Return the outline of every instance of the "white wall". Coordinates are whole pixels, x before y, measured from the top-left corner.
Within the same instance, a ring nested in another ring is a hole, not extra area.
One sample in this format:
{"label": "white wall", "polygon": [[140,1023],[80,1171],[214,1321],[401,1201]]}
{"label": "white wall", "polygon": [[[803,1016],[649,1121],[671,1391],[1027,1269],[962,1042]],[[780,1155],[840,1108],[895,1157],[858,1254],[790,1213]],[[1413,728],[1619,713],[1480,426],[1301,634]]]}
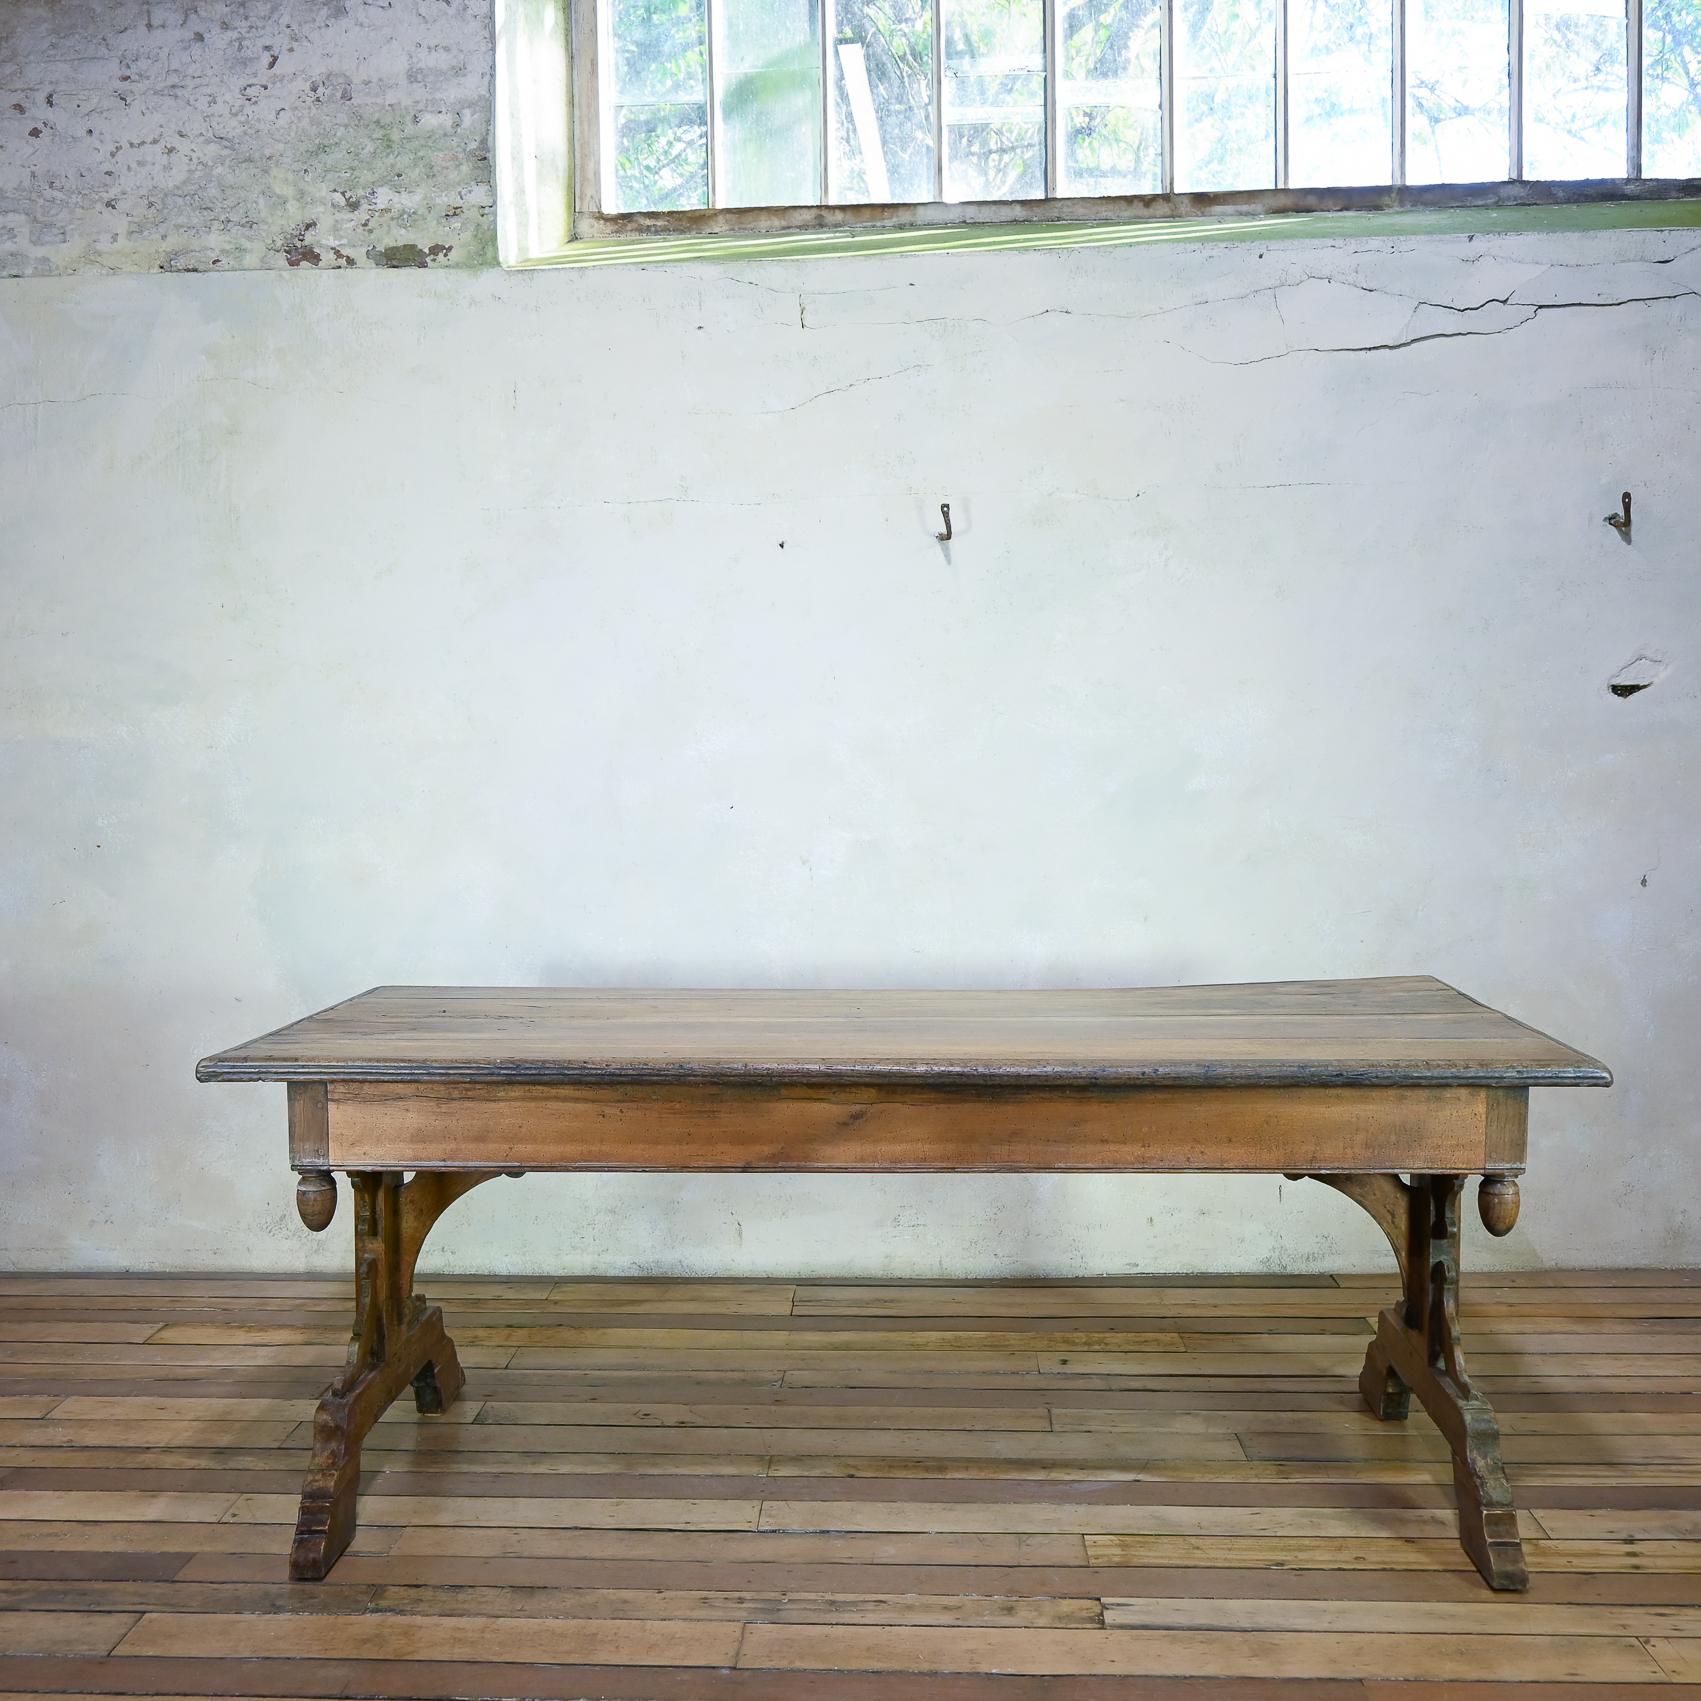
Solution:
{"label": "white wall", "polygon": [[[1523,1223],[1475,1262],[1691,1262],[1701,1256],[1690,1054],[1696,1037],[1696,459],[1701,450],[1701,253],[1682,235],[1618,234],[1164,248],[514,275],[376,272],[45,278],[0,283],[0,571],[3,581],[0,945],[0,1257],[12,1267],[334,1267],[347,1225],[316,1241],[293,1218],[280,1087],[195,1086],[195,1058],[377,981],[731,984],[1089,984],[1432,971],[1609,1061],[1617,1087],[1536,1096]],[[1343,1199],[1273,1180],[601,1178],[539,1178],[481,1190],[439,1231],[440,1264],[511,1270],[916,1273],[1379,1267],[1387,1254]],[[1671,664],[1660,684],[1620,701],[1605,682],[1640,652]],[[1632,548],[1601,523],[1625,485],[1637,498]],[[951,501],[959,541],[934,543],[939,501]]]}

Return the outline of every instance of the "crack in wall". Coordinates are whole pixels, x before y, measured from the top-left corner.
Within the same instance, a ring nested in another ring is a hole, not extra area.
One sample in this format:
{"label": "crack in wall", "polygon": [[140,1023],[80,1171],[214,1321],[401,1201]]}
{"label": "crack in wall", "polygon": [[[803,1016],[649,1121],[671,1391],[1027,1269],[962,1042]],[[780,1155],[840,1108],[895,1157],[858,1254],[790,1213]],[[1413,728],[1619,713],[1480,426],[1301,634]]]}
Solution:
{"label": "crack in wall", "polygon": [[1212,365],[1242,367],[1262,365],[1307,354],[1329,355],[1397,352],[1431,342],[1505,335],[1527,327],[1548,312],[1614,309],[1701,297],[1701,290],[1688,288],[1663,294],[1606,299],[1531,303],[1512,300],[1517,291],[1473,305],[1462,307],[1423,300],[1416,301],[1407,322],[1408,328],[1423,308],[1463,315],[1498,306],[1520,309],[1525,316],[1510,323],[1490,327],[1432,331],[1384,342],[1330,345],[1302,345],[1244,359],[1216,358],[1167,337],[1165,343]]}
{"label": "crack in wall", "polygon": [[827,397],[898,378],[911,373],[933,370],[934,363],[913,363],[888,372],[872,374],[815,392],[797,401],[777,408],[742,411],[735,414],[729,410],[693,410],[695,415],[701,417],[763,417],[795,412]]}
{"label": "crack in wall", "polygon": [[0,412],[39,408],[68,407],[99,399],[135,399],[131,392],[91,392],[82,395],[66,397],[43,397],[18,400],[0,403]]}
{"label": "crack in wall", "polygon": [[[1650,259],[1617,257],[1587,262],[1542,262],[1534,266],[1533,275],[1503,294],[1464,304],[1433,300],[1324,271],[1306,271],[1231,294],[1206,296],[1138,312],[1070,306],[1048,306],[1003,318],[974,314],[933,314],[911,317],[842,320],[823,324],[806,320],[806,300],[857,293],[852,291],[798,291],[799,329],[812,332],[961,325],[1008,329],[1053,317],[1135,323],[1268,298],[1285,327],[1287,320],[1280,296],[1308,284],[1351,291],[1365,296],[1412,303],[1408,324],[1424,309],[1463,315],[1499,306],[1531,309],[1531,316],[1557,308],[1626,305],[1697,295],[1692,287],[1656,295],[1617,298],[1605,301],[1545,302],[1517,301],[1520,292],[1530,289],[1547,271],[1608,269],[1624,265],[1668,266],[1701,254],[1701,245],[1692,245],[1673,255]],[[1513,326],[1496,327],[1493,332],[1431,333],[1383,344],[1301,347],[1249,361],[1220,362],[1224,364],[1252,364],[1294,353],[1367,352],[1393,349],[1447,336],[1496,334],[1528,323],[1528,317]],[[1479,263],[1490,258],[1510,266],[1531,264],[1499,253],[1460,256],[1461,263]],[[1355,251],[1384,259],[1396,258],[1393,248]]]}

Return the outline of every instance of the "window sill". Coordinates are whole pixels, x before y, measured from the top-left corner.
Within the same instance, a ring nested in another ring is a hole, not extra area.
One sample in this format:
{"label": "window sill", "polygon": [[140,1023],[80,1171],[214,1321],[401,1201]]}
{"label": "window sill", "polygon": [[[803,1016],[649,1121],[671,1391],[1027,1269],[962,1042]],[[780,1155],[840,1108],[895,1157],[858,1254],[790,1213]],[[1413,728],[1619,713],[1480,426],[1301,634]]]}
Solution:
{"label": "window sill", "polygon": [[1064,222],[976,223],[894,228],[860,227],[789,231],[651,234],[569,241],[549,251],[503,260],[507,269],[617,265],[651,265],[721,260],[821,258],[933,252],[974,252],[1295,239],[1346,240],[1364,236],[1409,237],[1630,229],[1683,229],[1701,227],[1701,195],[1666,199],[1616,199],[1555,204],[1381,209],[1364,211],[1292,212],[1188,218]]}

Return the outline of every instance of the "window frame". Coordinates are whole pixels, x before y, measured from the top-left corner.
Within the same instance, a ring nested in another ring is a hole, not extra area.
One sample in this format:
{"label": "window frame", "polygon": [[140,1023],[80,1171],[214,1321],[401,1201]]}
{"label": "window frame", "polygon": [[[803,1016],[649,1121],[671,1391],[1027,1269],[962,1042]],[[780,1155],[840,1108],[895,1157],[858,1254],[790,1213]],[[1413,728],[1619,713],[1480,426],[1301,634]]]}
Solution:
{"label": "window frame", "polygon": [[[1164,191],[1143,195],[1059,196],[1021,200],[823,204],[608,213],[602,209],[600,65],[602,13],[598,0],[494,0],[497,26],[496,139],[499,239],[505,265],[545,264],[575,244],[665,240],[948,231],[961,227],[1136,226],[1172,221],[1263,220],[1290,215],[1457,209],[1546,208],[1701,200],[1701,178],[1642,177],[1643,0],[1626,0],[1626,152],[1629,175],[1597,179],[1531,179],[1522,171],[1524,0],[1509,0],[1509,160],[1514,176],[1484,182],[1200,191],[1174,190],[1174,64],[1170,41],[1175,0],[1160,0],[1165,21],[1161,76]],[[1391,175],[1403,176],[1406,143],[1405,0],[1391,0],[1394,21],[1391,60]],[[1274,175],[1285,176],[1288,153],[1285,47],[1288,0],[1276,0]],[[1046,82],[1046,182],[1056,185],[1059,80],[1051,75],[1059,0],[1044,0],[1049,61]],[[935,101],[940,60],[935,54]]]}

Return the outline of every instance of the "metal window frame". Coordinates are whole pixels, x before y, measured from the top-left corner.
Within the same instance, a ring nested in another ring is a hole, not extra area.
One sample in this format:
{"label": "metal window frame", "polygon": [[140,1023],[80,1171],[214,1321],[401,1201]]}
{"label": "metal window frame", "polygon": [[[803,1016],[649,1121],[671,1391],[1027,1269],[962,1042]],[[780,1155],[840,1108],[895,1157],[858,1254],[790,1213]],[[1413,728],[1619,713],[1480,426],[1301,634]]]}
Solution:
{"label": "metal window frame", "polygon": [[[573,239],[797,233],[863,229],[913,230],[977,224],[1085,224],[1352,211],[1551,206],[1701,198],[1701,179],[1649,179],[1642,175],[1643,0],[1626,0],[1626,176],[1609,180],[1537,181],[1522,177],[1524,0],[1508,0],[1509,176],[1500,182],[1408,185],[1407,0],[1392,0],[1390,184],[1293,190],[1289,185],[1287,0],[1275,0],[1275,188],[1202,193],[1176,191],[1177,90],[1174,0],[1158,0],[1161,192],[1134,196],[1079,196],[1062,193],[1061,126],[1062,0],[1044,0],[1046,196],[1037,199],[951,202],[945,199],[948,133],[944,104],[944,0],[931,0],[934,199],[928,202],[835,204],[832,159],[834,109],[833,64],[836,0],[816,0],[821,72],[821,203],[813,205],[606,213],[603,144],[608,114],[598,67],[611,61],[606,8],[596,0],[560,0],[570,17]],[[711,203],[716,196],[717,95],[715,69],[718,0],[707,0],[706,106]]]}
{"label": "metal window frame", "polygon": [[1524,179],[1523,147],[1524,39],[1524,0],[1508,0],[1508,143],[1509,179],[1517,181]]}
{"label": "metal window frame", "polygon": [[945,205],[946,159],[947,132],[944,114],[944,33],[943,0],[930,0],[931,40],[932,44],[931,67],[932,124],[934,148],[933,174],[934,204]]}
{"label": "metal window frame", "polygon": [[1643,174],[1643,107],[1645,95],[1644,38],[1644,0],[1626,0],[1627,178],[1640,179]]}
{"label": "metal window frame", "polygon": [[1405,0],[1389,0],[1391,7],[1390,66],[1391,82],[1390,125],[1391,159],[1391,186],[1404,186],[1407,180],[1408,160],[1407,16]]}
{"label": "metal window frame", "polygon": [[1060,89],[1062,77],[1061,25],[1062,0],[1043,0],[1043,135],[1045,196],[1053,200],[1059,195],[1061,182],[1060,127]]}
{"label": "metal window frame", "polygon": [[1174,0],[1159,0],[1160,87],[1160,174],[1161,194],[1168,196],[1175,194],[1176,134],[1176,86],[1174,41],[1175,35]]}
{"label": "metal window frame", "polygon": [[719,104],[720,92],[716,73],[717,57],[718,9],[716,0],[704,0],[706,173],[708,189],[709,210],[719,210],[721,186],[719,182]]}
{"label": "metal window frame", "polygon": [[824,206],[834,203],[834,188],[832,158],[836,119],[834,86],[836,18],[836,0],[818,0],[817,26],[819,31],[820,101],[821,120],[820,201]]}

